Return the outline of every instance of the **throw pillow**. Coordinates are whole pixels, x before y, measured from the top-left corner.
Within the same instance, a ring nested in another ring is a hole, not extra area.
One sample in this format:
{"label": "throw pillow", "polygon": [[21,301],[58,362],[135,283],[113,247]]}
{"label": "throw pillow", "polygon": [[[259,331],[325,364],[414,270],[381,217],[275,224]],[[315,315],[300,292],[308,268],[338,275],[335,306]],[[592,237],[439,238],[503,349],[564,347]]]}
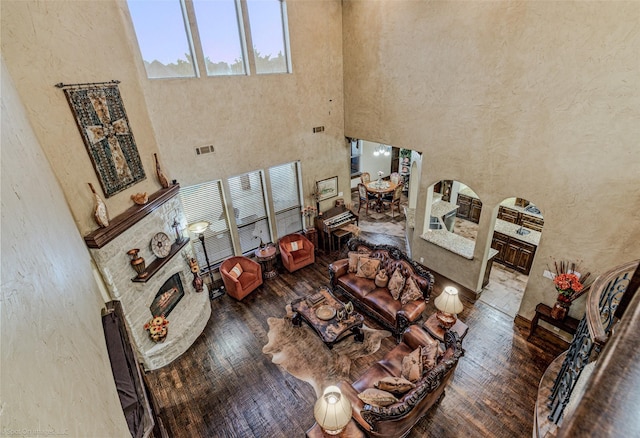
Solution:
{"label": "throw pillow", "polygon": [[403,358],[402,363],[402,377],[412,382],[418,381],[422,376],[422,368],[421,347],[418,347],[408,355]]}
{"label": "throw pillow", "polygon": [[380,263],[380,260],[361,256],[358,261],[356,276],[363,277],[369,279],[375,279]]}
{"label": "throw pillow", "polygon": [[239,263],[236,263],[233,268],[229,271],[230,276],[237,279],[243,272],[243,270]]}
{"label": "throw pillow", "polygon": [[437,359],[440,353],[439,342],[429,337],[429,342],[425,345],[421,347],[421,356],[423,367],[423,372],[425,373],[435,367],[437,363]]}
{"label": "throw pillow", "polygon": [[392,394],[388,392],[378,389],[372,388],[368,388],[361,393],[357,395],[364,403],[372,405],[384,407],[392,404],[397,402],[397,398]]}
{"label": "throw pillow", "polygon": [[358,259],[362,254],[353,251],[348,253],[348,257],[349,263],[348,272],[351,273],[355,273],[357,270]]}
{"label": "throw pillow", "polygon": [[411,301],[422,299],[423,295],[420,289],[413,278],[409,277],[406,282],[404,289],[401,296],[401,301],[402,305],[404,305]]}
{"label": "throw pillow", "polygon": [[375,388],[397,394],[403,394],[411,389],[415,388],[415,384],[406,379],[401,377],[397,377],[389,376],[381,379],[375,384]]}
{"label": "throw pillow", "polygon": [[288,249],[290,252],[294,252],[303,248],[303,241],[301,240],[297,240],[299,241],[294,241],[289,243],[288,245]]}
{"label": "throw pillow", "polygon": [[405,285],[405,279],[400,270],[401,269],[396,269],[393,274],[388,284],[389,291],[394,299],[399,299],[401,293]]}

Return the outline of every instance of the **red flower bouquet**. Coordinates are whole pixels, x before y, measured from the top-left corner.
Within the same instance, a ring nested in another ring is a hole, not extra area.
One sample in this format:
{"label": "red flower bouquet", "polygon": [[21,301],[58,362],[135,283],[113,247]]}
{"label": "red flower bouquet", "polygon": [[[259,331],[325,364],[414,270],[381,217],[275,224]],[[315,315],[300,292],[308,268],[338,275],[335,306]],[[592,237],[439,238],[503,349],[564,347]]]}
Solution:
{"label": "red flower bouquet", "polygon": [[560,263],[556,262],[556,275],[553,280],[555,287],[558,292],[558,296],[557,300],[562,303],[569,305],[579,297],[589,290],[590,286],[585,283],[590,276],[590,272],[581,277],[576,274],[577,270],[575,263],[561,262]]}

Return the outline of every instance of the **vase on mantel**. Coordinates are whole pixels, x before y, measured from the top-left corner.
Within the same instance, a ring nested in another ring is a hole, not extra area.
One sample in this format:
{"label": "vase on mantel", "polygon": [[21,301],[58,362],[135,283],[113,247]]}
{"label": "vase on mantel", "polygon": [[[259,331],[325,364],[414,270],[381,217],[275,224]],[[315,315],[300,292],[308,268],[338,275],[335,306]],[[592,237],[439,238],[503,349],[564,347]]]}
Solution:
{"label": "vase on mantel", "polygon": [[551,310],[551,316],[553,319],[560,320],[564,320],[567,315],[570,305],[570,303],[568,303],[560,301],[556,301],[556,302]]}

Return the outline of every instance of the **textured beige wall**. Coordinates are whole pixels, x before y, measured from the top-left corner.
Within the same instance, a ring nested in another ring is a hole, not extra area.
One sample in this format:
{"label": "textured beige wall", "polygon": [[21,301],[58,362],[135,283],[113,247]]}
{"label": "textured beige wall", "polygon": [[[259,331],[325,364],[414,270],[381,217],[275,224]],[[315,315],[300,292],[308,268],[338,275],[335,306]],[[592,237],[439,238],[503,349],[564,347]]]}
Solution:
{"label": "textured beige wall", "polygon": [[[550,259],[583,259],[583,266],[597,274],[617,264],[640,257],[640,248],[632,242],[640,241],[640,222],[637,206],[640,199],[640,78],[638,74],[640,46],[640,2],[532,2],[347,1],[343,4],[345,77],[345,135],[417,150],[424,153],[413,247],[413,258],[424,257],[426,265],[476,291],[490,242],[498,204],[505,198],[517,196],[532,200],[542,211],[546,223],[520,312],[529,319],[537,302],[553,303],[556,294],[550,281],[541,275]],[[469,261],[416,237],[423,224],[427,186],[441,179],[453,179],[466,183],[476,191],[484,203],[474,261]]]}
{"label": "textured beige wall", "polygon": [[0,420],[0,436],[128,436],[128,430],[117,394],[108,358],[100,316],[103,303],[93,276],[88,251],[78,233],[59,186],[43,153],[2,59],[2,167],[1,171],[2,295],[0,302],[1,361],[0,398],[2,405]]}
{"label": "textured beige wall", "polygon": [[[164,172],[184,186],[296,160],[302,160],[304,194],[311,194],[316,180],[339,175],[339,191],[349,191],[348,148],[343,136],[342,46],[341,3],[337,0],[293,0],[288,2],[289,24],[294,74],[157,80],[147,80],[125,2],[106,0],[98,2],[2,1],[2,52],[38,138],[60,182],[81,234],[97,228],[92,217],[93,202],[87,182],[100,186],[62,91],[52,86],[58,82],[75,83],[120,79],[121,92],[147,176],[146,180],[105,200],[112,218],[132,205],[130,194],[145,191],[152,194],[160,187],[156,180],[152,154],[158,151]],[[196,158],[195,146],[215,145],[216,153]],[[326,126],[323,133],[312,134],[314,126]],[[323,202],[323,210],[331,205],[331,200]]]}

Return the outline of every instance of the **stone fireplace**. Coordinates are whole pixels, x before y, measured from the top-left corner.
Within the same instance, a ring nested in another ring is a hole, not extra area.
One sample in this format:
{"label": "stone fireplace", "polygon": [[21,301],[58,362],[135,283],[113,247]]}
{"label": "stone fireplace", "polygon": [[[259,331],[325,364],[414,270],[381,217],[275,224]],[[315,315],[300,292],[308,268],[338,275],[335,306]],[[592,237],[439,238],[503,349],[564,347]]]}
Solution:
{"label": "stone fireplace", "polygon": [[[172,225],[176,222],[181,225],[177,229],[186,228],[186,220],[180,200],[177,196],[180,187],[176,184],[167,189],[163,189],[150,196],[148,203],[143,206],[134,206],[111,221],[109,227],[99,229],[84,238],[111,298],[121,302],[126,324],[139,359],[147,370],[152,370],[167,365],[186,351],[203,331],[211,314],[211,309],[207,290],[198,293],[192,285],[192,276],[187,260],[194,255],[189,239],[179,240]],[[153,311],[164,312],[169,322],[167,339],[161,343],[154,343],[142,326],[154,316]],[[172,241],[171,251],[167,257],[160,259],[153,254],[150,244],[151,240],[159,232],[164,232]],[[131,265],[127,252],[134,248],[139,248],[139,255],[144,258],[148,275],[141,280]]]}

